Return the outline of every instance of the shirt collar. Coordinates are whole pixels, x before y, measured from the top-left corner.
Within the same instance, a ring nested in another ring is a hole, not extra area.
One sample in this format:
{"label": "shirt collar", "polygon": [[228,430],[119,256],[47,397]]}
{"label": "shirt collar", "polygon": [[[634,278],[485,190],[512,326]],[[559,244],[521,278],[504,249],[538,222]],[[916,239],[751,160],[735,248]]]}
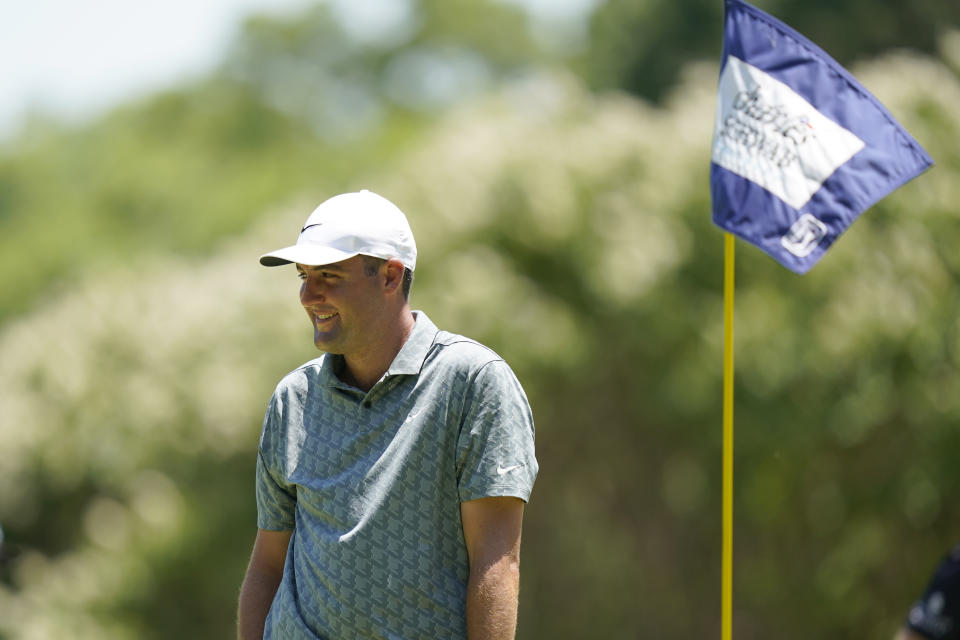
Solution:
{"label": "shirt collar", "polygon": [[408,338],[386,372],[385,376],[398,375],[415,375],[419,373],[438,332],[437,326],[421,311],[414,311],[415,325]]}
{"label": "shirt collar", "polygon": [[337,374],[343,369],[344,364],[343,355],[325,353],[320,359],[320,365],[319,380],[324,386],[335,387],[345,386],[339,378]]}

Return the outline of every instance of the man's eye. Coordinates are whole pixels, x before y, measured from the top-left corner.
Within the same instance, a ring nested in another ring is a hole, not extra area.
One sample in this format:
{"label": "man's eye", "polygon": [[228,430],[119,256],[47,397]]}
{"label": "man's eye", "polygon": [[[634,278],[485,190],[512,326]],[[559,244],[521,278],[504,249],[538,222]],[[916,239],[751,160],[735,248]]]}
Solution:
{"label": "man's eye", "polygon": [[298,271],[297,276],[300,280],[305,280],[306,278],[306,274],[303,272],[299,272]]}

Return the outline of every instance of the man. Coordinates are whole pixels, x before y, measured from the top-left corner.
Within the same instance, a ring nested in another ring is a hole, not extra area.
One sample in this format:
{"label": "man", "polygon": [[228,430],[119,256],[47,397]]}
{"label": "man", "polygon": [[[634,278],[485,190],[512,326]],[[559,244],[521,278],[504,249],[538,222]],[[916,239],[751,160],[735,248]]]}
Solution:
{"label": "man", "polygon": [[913,605],[902,627],[894,640],[960,640],[960,546],[957,546],[941,561],[921,598]]}
{"label": "man", "polygon": [[240,597],[237,628],[241,639],[466,638],[514,638],[519,584],[519,554],[523,509],[537,474],[532,416],[523,390],[505,361],[479,343],[438,329],[422,311],[412,311],[407,300],[418,253],[405,215],[389,201],[367,190],[331,197],[311,214],[294,245],[260,257],[266,267],[294,263],[301,281],[300,300],[313,326],[315,346],[326,354],[287,374],[269,401],[259,447],[256,476],[258,531]]}

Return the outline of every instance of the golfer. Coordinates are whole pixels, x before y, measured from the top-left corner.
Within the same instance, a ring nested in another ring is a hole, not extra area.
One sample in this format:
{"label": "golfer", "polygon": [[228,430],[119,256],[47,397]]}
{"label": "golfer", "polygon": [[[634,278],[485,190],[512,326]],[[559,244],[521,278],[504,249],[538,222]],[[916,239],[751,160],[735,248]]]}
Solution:
{"label": "golfer", "polygon": [[238,615],[239,639],[270,638],[278,640],[514,638],[516,625],[522,516],[539,468],[534,453],[534,425],[526,396],[509,366],[496,353],[473,340],[438,329],[423,311],[412,311],[408,299],[417,257],[416,245],[405,215],[389,201],[367,190],[335,196],[315,208],[294,245],[261,256],[265,266],[293,264],[300,279],[300,301],[313,327],[315,345],[324,354],[283,377],[269,401],[261,434],[256,469],[257,535],[241,590]]}

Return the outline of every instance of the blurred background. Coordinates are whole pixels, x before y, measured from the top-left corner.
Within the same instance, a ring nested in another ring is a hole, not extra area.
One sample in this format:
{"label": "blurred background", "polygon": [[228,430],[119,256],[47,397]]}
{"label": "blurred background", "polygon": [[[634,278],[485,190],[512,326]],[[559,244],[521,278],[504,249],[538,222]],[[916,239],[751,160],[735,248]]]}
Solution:
{"label": "blurred background", "polygon": [[[163,3],[166,9],[49,0],[0,8],[4,48],[0,82],[0,639],[232,638],[237,594],[255,534],[253,479],[256,447],[265,404],[280,376],[316,355],[292,270],[260,268],[257,256],[290,241],[315,204],[338,192],[367,187],[395,201],[409,216],[422,255],[411,300],[443,328],[476,337],[507,357],[527,390],[536,418],[541,471],[525,521],[519,638],[711,638],[719,634],[722,323],[722,233],[711,224],[708,179],[722,15],[720,0],[353,0],[262,2]],[[890,638],[942,554],[960,538],[960,212],[960,3],[937,0],[758,0],[755,4],[799,29],[853,71],[935,158],[936,167],[867,211],[810,274],[799,278],[743,242],[737,253],[734,636],[741,639]]]}

